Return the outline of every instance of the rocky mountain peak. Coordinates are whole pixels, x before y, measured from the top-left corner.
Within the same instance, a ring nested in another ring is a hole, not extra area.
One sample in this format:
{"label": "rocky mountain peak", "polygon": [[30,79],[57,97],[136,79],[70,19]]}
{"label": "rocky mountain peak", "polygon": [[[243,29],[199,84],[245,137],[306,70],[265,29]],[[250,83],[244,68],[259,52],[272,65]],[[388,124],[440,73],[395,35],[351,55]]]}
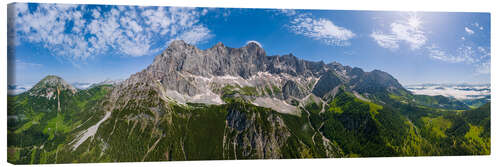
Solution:
{"label": "rocky mountain peak", "polygon": [[33,96],[41,96],[49,98],[49,99],[54,97],[59,93],[63,91],[67,91],[71,93],[71,94],[75,94],[78,90],[72,86],[73,85],[68,84],[65,80],[58,76],[53,75],[49,75],[45,77],[29,90],[28,93]]}
{"label": "rocky mountain peak", "polygon": [[40,86],[51,87],[55,87],[59,86],[62,89],[74,89],[74,87],[67,83],[65,80],[58,76],[53,75],[49,75],[45,77],[39,82],[39,83],[35,85],[35,87]]}
{"label": "rocky mountain peak", "polygon": [[225,46],[222,42],[218,42],[217,44],[212,47],[225,47]]}
{"label": "rocky mountain peak", "polygon": [[176,40],[172,41],[169,45],[168,48],[177,48],[181,49],[189,45],[189,44],[182,40]]}
{"label": "rocky mountain peak", "polygon": [[255,41],[251,41],[247,42],[246,46],[241,49],[245,48],[247,52],[251,54],[248,55],[253,55],[263,57],[267,56],[266,55],[265,51],[262,47],[262,45]]}
{"label": "rocky mountain peak", "polygon": [[257,47],[262,49],[262,46],[259,42],[255,41],[249,41],[246,43],[246,47]]}
{"label": "rocky mountain peak", "polygon": [[[344,86],[350,91],[355,91],[362,94],[368,94],[403,89],[396,79],[384,72],[377,70],[370,72],[365,72],[361,69],[343,65],[337,62],[328,63],[303,60],[291,54],[271,56],[267,56],[260,44],[256,42],[248,42],[245,46],[238,48],[227,47],[221,42],[205,50],[199,49],[195,46],[180,40],[171,42],[168,48],[155,58],[154,62],[144,70],[131,76],[120,87],[137,87],[146,83],[161,92],[165,92],[164,95],[183,102],[203,102],[208,101],[215,104],[222,103],[220,98],[225,94],[219,90],[227,85],[250,89],[255,89],[255,92],[245,92],[249,96],[261,95],[266,97],[259,99],[270,97],[284,100],[301,99],[311,93],[320,97],[334,93],[339,86]],[[116,90],[116,94],[127,94],[123,91]],[[256,97],[248,97],[255,100]],[[209,101],[215,99],[217,101]]]}

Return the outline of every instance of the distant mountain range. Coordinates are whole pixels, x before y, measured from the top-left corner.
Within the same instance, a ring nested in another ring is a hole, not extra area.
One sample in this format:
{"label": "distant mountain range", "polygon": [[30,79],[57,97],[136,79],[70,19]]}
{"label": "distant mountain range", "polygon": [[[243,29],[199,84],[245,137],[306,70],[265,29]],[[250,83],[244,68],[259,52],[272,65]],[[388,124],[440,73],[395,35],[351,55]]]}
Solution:
{"label": "distant mountain range", "polygon": [[474,107],[452,97],[417,95],[406,89],[391,74],[378,70],[366,72],[359,68],[346,66],[336,63],[313,62],[299,59],[291,54],[279,56],[270,56],[257,44],[251,42],[240,48],[232,48],[219,43],[203,51],[182,41],[173,41],[166,50],[156,57],[151,65],[121,82],[106,82],[99,84],[81,84],[83,89],[78,89],[56,76],[47,76],[28,91],[8,97],[8,161],[15,164],[89,162],[121,162],[187,160],[298,158],[356,157],[453,155],[490,155],[490,106],[488,101]]}

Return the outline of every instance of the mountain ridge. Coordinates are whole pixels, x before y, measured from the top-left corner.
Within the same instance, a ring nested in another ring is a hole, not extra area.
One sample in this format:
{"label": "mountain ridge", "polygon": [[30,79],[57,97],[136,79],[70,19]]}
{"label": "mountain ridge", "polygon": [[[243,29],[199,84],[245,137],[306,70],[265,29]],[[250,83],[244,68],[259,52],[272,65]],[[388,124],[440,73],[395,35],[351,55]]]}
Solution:
{"label": "mountain ridge", "polygon": [[344,66],[337,62],[327,63],[301,60],[291,54],[280,56],[267,56],[264,50],[254,42],[240,48],[230,48],[219,42],[209,49],[201,50],[182,41],[173,41],[167,49],[156,57],[151,65],[119,83],[98,85],[85,89],[70,89],[61,77],[50,76],[40,81],[32,92],[57,92],[57,99],[28,93],[8,97],[8,161],[16,164],[39,163],[102,162],[127,162],[150,161],[252,159],[362,157],[453,155],[490,155],[490,128],[489,103],[472,111],[453,100],[422,95],[418,97],[402,87],[397,80],[388,73],[378,70],[364,72],[361,68]]}
{"label": "mountain ridge", "polygon": [[[299,59],[291,54],[279,56],[267,56],[263,48],[254,43],[250,43],[240,48],[230,48],[220,42],[208,49],[201,50],[180,40],[172,42],[164,52],[155,57],[153,63],[143,70],[133,75],[118,87],[125,87],[145,81],[152,85],[160,84],[162,88],[173,94],[187,95],[186,97],[175,99],[179,101],[197,102],[190,97],[200,96],[204,98],[220,98],[223,94],[215,92],[213,85],[221,87],[228,85],[235,85],[241,87],[251,87],[256,89],[257,97],[268,97],[283,100],[290,104],[292,100],[298,100],[312,93],[321,97],[334,88],[321,91],[314,91],[313,88],[326,88],[315,83],[328,84],[330,83],[321,81],[321,76],[326,75],[338,79],[340,83],[362,95],[372,94],[378,91],[386,91],[398,93],[396,90],[407,92],[396,79],[383,71],[377,70],[366,72],[359,68],[353,68],[334,62],[327,64]],[[267,90],[274,87],[281,89],[285,87],[287,91],[270,94]],[[199,85],[209,85],[200,89]],[[212,103],[221,104],[219,100]]]}

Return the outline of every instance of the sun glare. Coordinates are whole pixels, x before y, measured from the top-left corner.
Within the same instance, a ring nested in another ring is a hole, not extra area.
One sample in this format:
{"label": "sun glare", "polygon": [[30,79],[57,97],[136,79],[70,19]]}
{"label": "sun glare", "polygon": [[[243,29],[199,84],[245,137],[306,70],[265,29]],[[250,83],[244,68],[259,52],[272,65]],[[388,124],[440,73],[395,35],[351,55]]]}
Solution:
{"label": "sun glare", "polygon": [[408,24],[413,28],[417,29],[421,26],[422,22],[420,17],[418,17],[416,13],[410,13],[409,16],[408,20]]}

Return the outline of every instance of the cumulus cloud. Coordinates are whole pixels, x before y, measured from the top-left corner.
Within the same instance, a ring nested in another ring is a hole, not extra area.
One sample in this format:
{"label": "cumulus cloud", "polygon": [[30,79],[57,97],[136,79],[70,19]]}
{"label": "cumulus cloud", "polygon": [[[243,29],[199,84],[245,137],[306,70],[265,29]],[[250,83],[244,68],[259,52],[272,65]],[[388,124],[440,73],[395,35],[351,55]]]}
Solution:
{"label": "cumulus cloud", "polygon": [[422,47],[427,41],[427,37],[426,37],[424,32],[421,28],[421,24],[422,22],[419,17],[415,15],[411,15],[407,20],[398,22],[391,23],[390,26],[391,28],[389,32],[385,33],[379,31],[375,31],[370,35],[376,43],[380,46],[384,48],[397,49],[400,45],[399,43],[403,42],[409,45],[411,49],[418,49]]}
{"label": "cumulus cloud", "polygon": [[465,27],[465,32],[470,35],[474,34],[474,31],[467,27]]}
{"label": "cumulus cloud", "polygon": [[342,46],[350,45],[349,40],[357,35],[350,30],[346,28],[335,25],[332,21],[327,19],[321,18],[317,19],[305,14],[302,14],[291,20],[290,30],[296,34],[301,35],[312,38],[316,40],[320,40],[329,45]]}
{"label": "cumulus cloud", "polygon": [[[139,7],[129,6],[108,6],[111,8],[104,10],[99,7],[95,8],[90,8],[84,5],[50,4],[39,4],[35,10],[28,10],[27,4],[17,3],[14,6],[15,11],[13,15],[15,22],[13,27],[18,39],[32,43],[38,43],[49,50],[56,55],[65,57],[71,60],[85,60],[90,57],[100,55],[104,55],[109,51],[130,56],[142,56],[151,54],[167,46],[165,43],[172,39],[184,39],[187,43],[196,44],[208,39],[211,35],[210,30],[199,22],[199,18],[208,11],[192,8]],[[90,17],[84,17],[85,14]]]}

